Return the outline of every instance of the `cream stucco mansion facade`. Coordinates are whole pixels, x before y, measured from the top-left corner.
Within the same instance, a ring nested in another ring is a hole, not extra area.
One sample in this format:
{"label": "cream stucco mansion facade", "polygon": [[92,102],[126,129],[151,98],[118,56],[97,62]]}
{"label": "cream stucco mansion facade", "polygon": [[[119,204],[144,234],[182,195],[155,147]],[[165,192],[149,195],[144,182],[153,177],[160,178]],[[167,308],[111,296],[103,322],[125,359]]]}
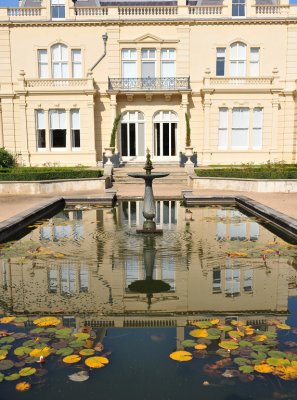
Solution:
{"label": "cream stucco mansion facade", "polygon": [[154,162],[178,163],[180,152],[184,152],[186,128],[185,112],[190,116],[192,146],[197,153],[199,165],[216,164],[277,161],[296,162],[297,130],[296,88],[297,76],[297,6],[289,5],[289,0],[145,0],[141,1],[129,0],[22,0],[18,8],[0,8],[0,145],[15,153],[23,164],[98,165],[109,142],[114,118],[121,113],[116,145],[122,161],[129,163],[144,161],[146,148],[150,149]]}

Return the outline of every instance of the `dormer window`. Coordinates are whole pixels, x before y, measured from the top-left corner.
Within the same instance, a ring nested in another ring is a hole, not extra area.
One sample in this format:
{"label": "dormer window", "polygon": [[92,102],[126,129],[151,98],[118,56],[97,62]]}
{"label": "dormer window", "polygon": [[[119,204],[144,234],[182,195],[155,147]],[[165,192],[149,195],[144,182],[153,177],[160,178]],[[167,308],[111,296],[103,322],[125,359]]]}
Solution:
{"label": "dormer window", "polygon": [[65,19],[65,0],[51,0],[51,15],[52,19]]}
{"label": "dormer window", "polygon": [[246,15],[246,0],[232,0],[232,17],[245,17]]}

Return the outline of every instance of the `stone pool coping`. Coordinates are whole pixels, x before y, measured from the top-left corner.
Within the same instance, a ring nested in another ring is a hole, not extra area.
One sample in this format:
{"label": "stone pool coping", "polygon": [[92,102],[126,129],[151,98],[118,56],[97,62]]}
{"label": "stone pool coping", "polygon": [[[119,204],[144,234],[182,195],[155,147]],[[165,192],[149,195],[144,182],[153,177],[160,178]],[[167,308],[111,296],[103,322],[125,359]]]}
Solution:
{"label": "stone pool coping", "polygon": [[189,207],[197,205],[208,205],[212,204],[233,205],[237,206],[241,208],[254,216],[260,217],[261,219],[270,224],[293,239],[297,244],[297,219],[290,217],[285,214],[245,196],[198,196],[193,194],[191,190],[185,190],[183,193],[183,202],[186,207]]}
{"label": "stone pool coping", "polygon": [[49,217],[65,207],[66,204],[99,204],[103,206],[112,206],[114,203],[116,198],[114,190],[99,196],[81,196],[77,195],[60,197],[54,197],[50,199],[44,200],[37,204],[1,222],[0,223],[0,242],[8,241],[10,239],[16,236],[29,225],[33,224],[40,219]]}

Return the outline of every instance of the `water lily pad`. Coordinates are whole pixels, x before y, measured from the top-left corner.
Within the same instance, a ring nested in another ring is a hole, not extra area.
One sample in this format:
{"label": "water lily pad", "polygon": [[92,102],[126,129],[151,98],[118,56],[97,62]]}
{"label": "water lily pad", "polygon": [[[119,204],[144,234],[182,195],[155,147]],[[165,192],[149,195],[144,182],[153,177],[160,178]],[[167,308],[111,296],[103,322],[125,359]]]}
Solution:
{"label": "water lily pad", "polygon": [[14,323],[23,323],[28,321],[28,318],[23,316],[19,316],[14,319]]}
{"label": "water lily pad", "polygon": [[69,343],[70,348],[71,347],[75,348],[84,347],[85,342],[80,340],[76,340]]}
{"label": "water lily pad", "polygon": [[191,336],[200,338],[207,337],[208,335],[208,333],[207,329],[195,329],[189,332],[190,337]]}
{"label": "water lily pad", "polygon": [[213,336],[211,335],[215,336],[219,335],[219,336],[221,335],[221,331],[219,329],[215,328],[209,328],[208,330],[207,328],[208,336]]}
{"label": "water lily pad", "polygon": [[207,339],[210,340],[216,340],[220,339],[221,335],[219,334],[214,335],[216,334],[208,334]]}
{"label": "water lily pad", "polygon": [[91,336],[90,335],[89,333],[80,332],[78,333],[74,333],[73,336],[75,336],[77,339],[82,341],[87,339]]}
{"label": "water lily pad", "polygon": [[182,346],[185,347],[193,347],[197,344],[194,340],[188,339],[189,340],[185,340],[181,342]]}
{"label": "water lily pad", "polygon": [[12,374],[7,376],[6,375],[4,379],[8,381],[14,381],[20,378],[20,375],[18,373],[14,373]]}
{"label": "water lily pad", "polygon": [[17,389],[15,390],[22,392],[27,391],[31,388],[31,384],[28,382],[22,381],[17,384],[15,388]]}
{"label": "water lily pad", "polygon": [[216,352],[216,354],[218,354],[220,356],[225,358],[229,358],[230,356],[230,351],[229,351],[225,349],[221,348],[222,349],[218,349]]}
{"label": "water lily pad", "polygon": [[253,358],[259,360],[263,360],[267,358],[267,355],[263,352],[253,352],[249,355]]}
{"label": "water lily pad", "polygon": [[14,364],[11,360],[5,359],[6,360],[1,360],[0,363],[0,371],[8,370],[12,368],[14,365]]}
{"label": "water lily pad", "polygon": [[0,323],[3,324],[8,324],[12,322],[16,319],[16,316],[8,316],[0,318]]}
{"label": "water lily pad", "polygon": [[64,328],[62,329],[57,329],[55,333],[56,337],[61,338],[69,337],[72,334],[73,330],[72,328]]}
{"label": "water lily pad", "polygon": [[85,381],[89,379],[89,375],[87,371],[79,371],[79,372],[69,375],[68,376],[71,381],[77,382],[81,382]]}
{"label": "water lily pad", "polygon": [[0,344],[6,344],[13,343],[15,340],[16,339],[12,336],[7,336],[0,339]]}
{"label": "water lily pad", "polygon": [[239,376],[239,372],[240,371],[227,369],[223,374],[222,372],[222,376],[226,378],[233,378]]}
{"label": "water lily pad", "polygon": [[21,346],[14,349],[14,354],[18,356],[22,356],[30,354],[30,353],[32,350],[32,348],[24,346]]}
{"label": "water lily pad", "polygon": [[239,347],[238,343],[230,340],[231,341],[223,341],[219,343],[219,346],[224,349],[229,350],[233,350],[238,348]]}
{"label": "water lily pad", "polygon": [[22,376],[30,376],[34,374],[35,374],[36,370],[35,368],[30,367],[26,367],[24,368],[19,371],[19,375]]}
{"label": "water lily pad", "polygon": [[[85,363],[88,367],[93,368],[100,368],[109,363],[109,361],[106,357],[98,356],[93,356],[95,357],[90,357],[85,360]],[[191,358],[192,358],[192,354],[188,352],[184,351],[180,351],[183,353],[185,353],[191,354]],[[175,353],[171,353],[171,354],[170,357],[174,359],[171,355]],[[188,361],[186,360],[176,360],[179,361]],[[184,358],[185,357],[187,356],[184,354]]]}
{"label": "water lily pad", "polygon": [[213,325],[216,325],[220,323],[220,319],[214,319],[209,322]]}
{"label": "water lily pad", "polygon": [[32,364],[36,362],[36,357],[33,357],[29,356],[25,358],[26,365],[27,364]]}
{"label": "water lily pad", "polygon": [[197,344],[193,347],[197,350],[203,350],[207,348],[207,345],[198,343],[199,344]]}
{"label": "water lily pad", "polygon": [[268,352],[268,355],[273,358],[279,359],[282,358],[286,358],[286,353],[280,351],[274,350],[272,350]]}
{"label": "water lily pad", "polygon": [[218,328],[220,331],[224,331],[227,332],[232,330],[234,328],[228,325],[219,325]]}
{"label": "water lily pad", "polygon": [[0,383],[4,380],[5,376],[3,373],[0,373]]}
{"label": "water lily pad", "polygon": [[39,328],[35,328],[31,330],[30,331],[31,334],[40,334],[40,333],[45,331],[45,329],[41,327],[37,327]]}
{"label": "water lily pad", "polygon": [[277,327],[278,329],[285,330],[290,330],[291,328],[289,325],[285,324],[278,324]]}
{"label": "water lily pad", "polygon": [[291,364],[289,360],[287,359],[279,358],[275,358],[269,357],[266,361],[269,365],[277,367],[280,366],[290,366]]}
{"label": "water lily pad", "polygon": [[70,355],[63,358],[63,362],[68,363],[66,364],[71,364],[79,362],[81,359],[81,357],[79,355],[75,354],[71,355]]}
{"label": "water lily pad", "polygon": [[273,367],[267,364],[259,364],[254,366],[254,370],[261,373],[272,373],[273,371]]}
{"label": "water lily pad", "polygon": [[51,351],[51,349],[50,348],[46,346],[47,347],[37,348],[33,349],[30,353],[31,358],[32,357],[36,357],[38,358],[42,356],[44,357],[48,357],[50,355]]}
{"label": "water lily pad", "polygon": [[13,333],[12,335],[16,340],[25,338],[27,335],[26,333],[20,332],[16,332],[18,333]]}
{"label": "water lily pad", "polygon": [[24,342],[23,341],[23,346],[26,347],[31,347],[36,345],[36,341],[32,339],[30,339],[28,340]]}
{"label": "water lily pad", "polygon": [[8,344],[9,345],[5,345],[1,346],[1,350],[5,350],[9,351],[13,346]]}
{"label": "water lily pad", "polygon": [[246,365],[251,363],[250,362],[248,359],[240,357],[237,357],[233,359],[234,363],[240,366]]}
{"label": "water lily pad", "polygon": [[253,372],[254,371],[254,367],[253,367],[249,365],[241,365],[239,368],[240,371],[246,374],[247,372],[248,374]]}
{"label": "water lily pad", "polygon": [[6,357],[8,353],[8,351],[6,350],[0,349],[0,360],[4,360]]}
{"label": "water lily pad", "polygon": [[267,352],[269,349],[264,345],[253,345],[252,349],[253,347],[253,351],[254,350],[262,352]]}
{"label": "water lily pad", "polygon": [[258,342],[263,342],[267,340],[267,336],[262,334],[263,335],[258,335],[254,336],[253,340],[257,341]]}
{"label": "water lily pad", "polygon": [[65,348],[58,349],[56,352],[57,355],[60,355],[64,357],[72,354],[74,350],[72,349],[74,348],[68,347],[63,347]]}
{"label": "water lily pad", "polygon": [[34,325],[36,325],[40,327],[55,326],[59,325],[61,322],[61,320],[55,317],[42,317],[33,321]]}
{"label": "water lily pad", "polygon": [[240,347],[253,347],[253,344],[250,342],[246,340],[242,340],[238,342],[238,343]]}
{"label": "water lily pad", "polygon": [[90,349],[84,348],[86,349],[82,349],[79,353],[81,355],[86,356],[90,356],[94,355],[95,351],[94,349]]}

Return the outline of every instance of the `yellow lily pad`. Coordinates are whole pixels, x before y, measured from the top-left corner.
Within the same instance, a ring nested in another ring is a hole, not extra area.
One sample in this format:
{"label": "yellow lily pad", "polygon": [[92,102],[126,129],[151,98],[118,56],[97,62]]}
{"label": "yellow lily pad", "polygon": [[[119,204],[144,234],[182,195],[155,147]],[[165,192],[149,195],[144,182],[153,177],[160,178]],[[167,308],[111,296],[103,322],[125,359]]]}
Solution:
{"label": "yellow lily pad", "polygon": [[284,330],[290,330],[291,328],[289,325],[285,324],[279,324],[278,323],[277,328]]}
{"label": "yellow lily pad", "polygon": [[63,358],[63,362],[68,363],[66,364],[71,364],[79,362],[81,359],[81,357],[79,355],[75,354],[71,355],[70,355]]}
{"label": "yellow lily pad", "polygon": [[190,336],[200,338],[204,338],[208,336],[208,332],[207,329],[195,329],[189,332],[189,334]]}
{"label": "yellow lily pad", "polygon": [[260,373],[272,373],[274,370],[275,369],[271,366],[265,363],[266,364],[259,364],[254,366],[254,370]]}
{"label": "yellow lily pad", "polygon": [[220,319],[214,319],[209,322],[213,325],[216,325],[220,323]]}
{"label": "yellow lily pad", "polygon": [[49,347],[45,347],[41,349],[34,349],[30,352],[30,356],[33,357],[39,357],[41,356],[46,357],[50,355],[51,349]]}
{"label": "yellow lily pad", "polygon": [[105,366],[105,365],[109,363],[109,361],[106,357],[100,356],[93,356],[95,357],[90,357],[85,360],[85,363],[88,367],[93,368],[101,368]]}
{"label": "yellow lily pad", "polygon": [[181,351],[176,351],[171,353],[169,356],[172,359],[176,361],[182,362],[186,362],[192,360],[193,356],[192,353],[191,353],[187,351],[183,351],[179,350]]}
{"label": "yellow lily pad", "polygon": [[6,316],[8,317],[4,317],[0,318],[0,323],[4,324],[8,324],[12,322],[16,319],[16,316]]}
{"label": "yellow lily pad", "polygon": [[22,392],[27,391],[31,388],[31,384],[28,382],[22,381],[24,382],[18,382],[20,383],[16,384],[16,390]]}
{"label": "yellow lily pad", "polygon": [[41,317],[43,318],[39,318],[33,321],[34,324],[41,327],[46,326],[56,326],[60,324],[61,322],[61,320],[55,317]]}
{"label": "yellow lily pad", "polygon": [[92,356],[95,352],[95,350],[93,349],[82,349],[79,353],[80,355],[87,356]]}
{"label": "yellow lily pad", "polygon": [[198,344],[193,347],[197,350],[203,350],[207,348],[207,345],[203,344]]}

